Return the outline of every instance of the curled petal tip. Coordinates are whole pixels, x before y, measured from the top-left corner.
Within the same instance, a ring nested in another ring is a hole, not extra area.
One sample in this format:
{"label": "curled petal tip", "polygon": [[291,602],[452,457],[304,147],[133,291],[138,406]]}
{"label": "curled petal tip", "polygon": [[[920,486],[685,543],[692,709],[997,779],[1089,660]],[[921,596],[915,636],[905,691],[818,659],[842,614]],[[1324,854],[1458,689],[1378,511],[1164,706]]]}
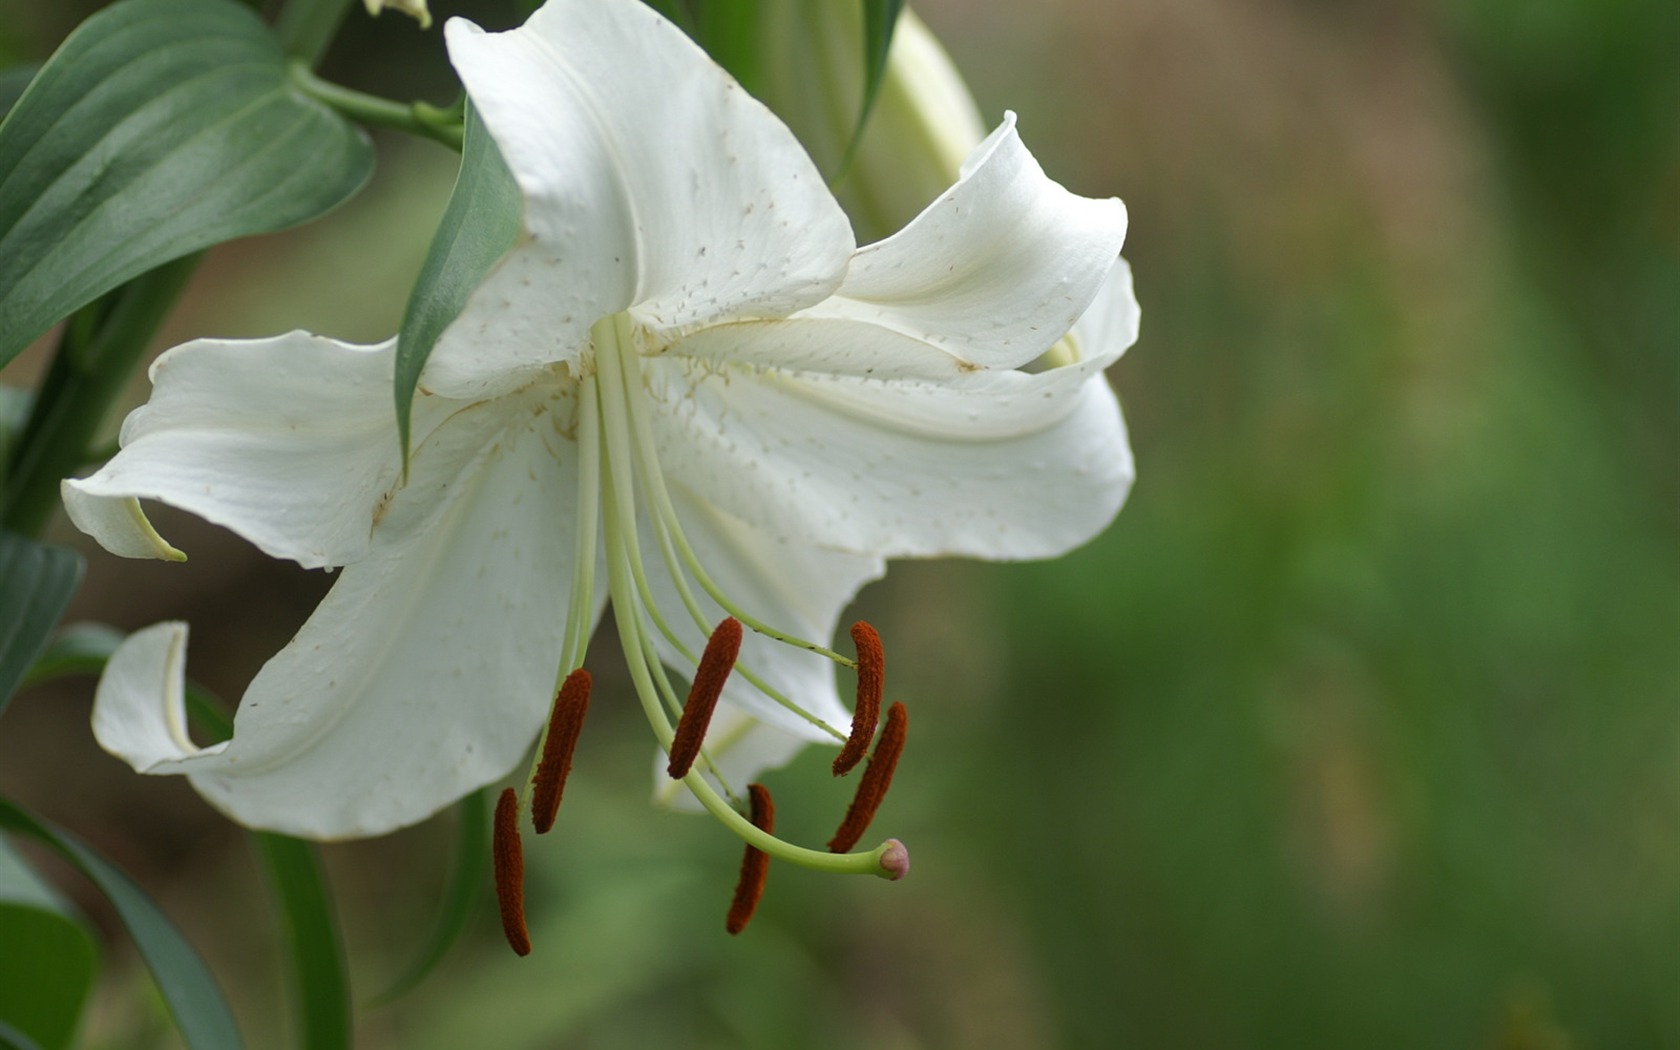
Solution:
{"label": "curled petal tip", "polygon": [[879,862],[885,877],[892,881],[897,881],[909,874],[911,864],[908,848],[899,840],[895,838],[887,840],[879,856]]}

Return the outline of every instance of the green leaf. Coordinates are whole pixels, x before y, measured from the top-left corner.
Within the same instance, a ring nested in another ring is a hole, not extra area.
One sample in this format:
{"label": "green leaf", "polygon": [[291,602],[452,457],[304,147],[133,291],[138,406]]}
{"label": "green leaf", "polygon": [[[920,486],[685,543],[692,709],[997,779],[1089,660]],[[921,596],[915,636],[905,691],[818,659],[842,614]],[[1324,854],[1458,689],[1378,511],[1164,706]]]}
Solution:
{"label": "green leaf", "polygon": [[33,662],[42,651],[82,576],[82,558],[70,550],[41,543],[9,532],[0,532],[0,595],[5,596],[0,608],[0,714]]}
{"label": "green leaf", "polygon": [[864,17],[863,34],[863,53],[865,66],[864,91],[858,122],[836,178],[840,177],[849,169],[878,96],[887,70],[887,61],[898,18],[905,0],[862,0]]}
{"label": "green leaf", "polygon": [[33,392],[29,389],[4,385],[0,385],[0,465],[9,464],[12,459],[14,446],[23,429],[33,402]]}
{"label": "green leaf", "polygon": [[254,831],[251,837],[270,877],[272,895],[280,910],[283,931],[288,947],[303,1026],[301,1045],[312,1050],[335,1050],[352,1046],[352,1014],[346,963],[334,910],[317,849],[308,842],[278,834]]}
{"label": "green leaf", "polygon": [[55,634],[40,656],[35,660],[22,680],[21,687],[27,687],[75,674],[97,675],[101,673],[110,656],[126,636],[116,629],[98,623],[80,623],[65,627]]}
{"label": "green leaf", "polygon": [[440,913],[425,947],[406,971],[388,988],[373,999],[374,1004],[387,1003],[401,996],[417,985],[440,963],[466,926],[480,897],[490,859],[490,831],[486,791],[481,789],[463,798],[457,806],[457,837],[453,868]]}
{"label": "green leaf", "polygon": [[371,146],[357,129],[292,86],[284,53],[254,12],[229,0],[122,0],[87,19],[43,66],[0,127],[0,317],[0,366],[47,328],[106,291],[167,261],[233,238],[279,229],[315,218],[349,197],[366,181],[372,166]]}
{"label": "green leaf", "polygon": [[0,827],[34,838],[55,851],[95,884],[113,906],[146,963],[186,1043],[190,1050],[238,1050],[243,1044],[227,1004],[202,960],[152,901],[126,873],[68,833],[26,811],[9,800],[0,797]]}
{"label": "green leaf", "polygon": [[441,334],[461,312],[472,292],[517,241],[523,204],[511,172],[470,104],[467,109],[461,166],[452,194],[410,297],[401,326],[395,364],[395,402],[405,465],[408,453],[412,400],[423,368]]}
{"label": "green leaf", "polygon": [[692,35],[714,60],[725,69],[750,93],[759,96],[762,85],[759,31],[762,21],[759,10],[760,0],[704,0],[695,4],[695,25]]}
{"label": "green leaf", "polygon": [[96,941],[83,922],[18,856],[4,837],[0,835],[0,944],[7,948],[0,952],[0,1045],[8,1045],[8,1031],[45,1050],[68,1048],[97,969]]}
{"label": "green leaf", "polygon": [[8,113],[40,68],[36,63],[9,67],[0,73],[0,120]]}

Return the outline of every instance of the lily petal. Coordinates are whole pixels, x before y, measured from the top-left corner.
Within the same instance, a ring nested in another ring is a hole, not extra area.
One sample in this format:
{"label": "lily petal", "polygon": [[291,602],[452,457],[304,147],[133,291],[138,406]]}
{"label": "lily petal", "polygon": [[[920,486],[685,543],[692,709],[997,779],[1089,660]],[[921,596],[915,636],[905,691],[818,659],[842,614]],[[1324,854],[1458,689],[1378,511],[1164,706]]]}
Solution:
{"label": "lily petal", "polygon": [[151,524],[138,500],[133,498],[94,496],[82,491],[75,479],[65,479],[60,486],[61,498],[68,516],[79,529],[93,537],[108,551],[126,558],[186,561],[186,555],[165,540]]}
{"label": "lily petal", "polygon": [[1141,310],[1134,292],[1132,271],[1126,259],[1120,257],[1090,306],[1071,330],[1078,361],[1101,357],[1105,366],[1116,360],[1137,341],[1140,329]]}
{"label": "lily petal", "polygon": [[[816,548],[807,544],[778,542],[700,499],[672,478],[667,483],[686,538],[710,577],[723,592],[764,623],[821,645],[830,643],[840,613],[863,585],[885,574],[882,558]],[[836,691],[834,664],[830,660],[748,630],[743,640],[737,665],[749,668],[778,692],[845,734],[851,717]],[[645,523],[639,531],[648,578],[658,608],[666,611],[667,623],[694,654],[702,650],[706,636],[686,613],[679,593]],[[722,700],[800,740],[835,743],[834,737],[773,701],[736,672],[728,680]],[[710,627],[726,613],[692,581],[690,587]],[[662,659],[670,666],[687,669],[674,648],[660,635],[657,640]]]}
{"label": "lily petal", "polygon": [[790,319],[747,321],[709,326],[684,336],[665,351],[665,356],[712,362],[720,366],[749,365],[782,370],[839,374],[879,379],[912,378],[947,380],[975,368],[923,340],[868,322],[845,318],[814,317],[809,312]]}
{"label": "lily petal", "polygon": [[[350,566],[293,641],[263,667],[249,688],[236,715],[234,738],[224,747],[151,767],[154,772],[186,771],[203,797],[242,824],[320,839],[376,835],[419,821],[465,793],[505,775],[524,755],[548,711],[570,579],[573,519],[541,496],[576,491],[575,462],[555,455],[561,439],[523,409],[510,413],[510,425],[458,474],[442,510],[398,543],[378,543],[365,559]],[[426,461],[459,463],[458,449],[429,457],[434,447],[456,440],[447,426],[415,452],[411,465],[418,485],[438,487]],[[152,725],[130,728],[133,740],[160,740],[168,735],[169,703],[151,706]],[[111,697],[124,696],[121,721],[131,725],[148,710],[113,684]],[[124,746],[123,758],[150,754],[138,746]]]}
{"label": "lily petal", "polygon": [[112,653],[97,685],[91,725],[100,747],[128,762],[139,773],[179,773],[216,762],[226,742],[201,749],[188,736],[184,697],[184,674],[188,626],[180,622],[161,622],[131,634]]}
{"label": "lily petal", "polygon": [[[121,431],[122,450],[90,477],[63,483],[66,504],[75,522],[115,554],[131,557],[171,557],[172,550],[133,509],[133,498],[156,499],[233,530],[269,554],[312,567],[347,564],[365,556],[377,507],[400,473],[400,457],[391,422],[390,391],[395,341],[361,347],[296,331],[279,337],[251,341],[197,340],[164,353],[151,367],[152,398],[128,416]],[[417,400],[417,436],[423,436],[439,416],[438,398]]]}
{"label": "lily petal", "polygon": [[995,559],[1048,558],[1085,542],[1107,525],[1123,503],[1134,474],[1118,403],[1100,373],[1115,351],[1045,373],[979,371],[942,381],[877,379],[659,358],[644,367],[653,395],[665,408],[653,414],[662,465],[723,509],[760,529],[775,543],[800,543],[889,557],[958,554]]}
{"label": "lily petal", "polygon": [[803,316],[862,320],[924,340],[968,364],[989,368],[1014,368],[1034,360],[1062,336],[1091,303],[1122,246],[1127,228],[1126,206],[1116,198],[1097,200],[1074,195],[1048,177],[1019,139],[1012,113],[967,159],[957,183],[899,232],[856,252],[839,293]]}
{"label": "lily petal", "polygon": [[459,18],[445,26],[451,58],[525,197],[525,238],[477,292],[428,360],[427,386],[452,395],[480,391],[512,370],[577,359],[595,320],[631,307],[640,323],[659,330],[732,317],[784,315],[823,299],[839,285],[854,245],[849,223],[792,133],[676,28],[636,0],[550,0],[520,29],[492,35]]}

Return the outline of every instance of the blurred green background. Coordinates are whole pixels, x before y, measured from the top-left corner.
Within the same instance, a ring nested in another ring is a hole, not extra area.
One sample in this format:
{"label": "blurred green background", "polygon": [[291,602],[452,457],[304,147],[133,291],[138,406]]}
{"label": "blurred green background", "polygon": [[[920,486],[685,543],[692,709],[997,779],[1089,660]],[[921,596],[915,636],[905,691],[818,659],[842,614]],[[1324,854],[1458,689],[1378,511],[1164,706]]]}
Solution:
{"label": "blurred green background", "polygon": [[[1112,373],[1132,425],[1141,478],[1116,526],[1090,546],[1054,564],[902,564],[859,603],[888,640],[893,694],[911,705],[916,729],[878,828],[912,845],[915,874],[902,884],[840,880],[778,865],[755,925],[738,940],[721,930],[739,846],[709,822],[648,807],[649,745],[630,703],[597,703],[557,834],[530,846],[534,956],[514,960],[486,906],[448,964],[406,1000],[359,1014],[367,1047],[1479,1047],[1508,1049],[1680,1047],[1680,51],[1680,5],[1671,0],[927,0],[918,7],[968,75],[989,121],[1010,107],[1047,170],[1078,191],[1127,199],[1144,337]],[[245,841],[177,781],[136,777],[87,738],[88,685],[20,697],[0,733],[0,788],[91,838],[138,874],[212,960],[257,1048],[291,1045],[274,930]],[[163,340],[307,328],[370,341],[391,333],[451,179],[451,155],[429,144],[381,139],[382,173],[363,196],[319,226],[218,251]],[[133,628],[169,615],[194,622],[193,672],[231,697],[307,614],[328,580],[267,563],[235,539],[174,517],[162,529],[194,555],[189,567],[134,565],[95,554],[74,614]],[[446,819],[381,840],[327,848],[360,990],[371,994],[418,948],[445,875]],[[352,85],[446,100],[441,41],[398,17],[355,14],[326,71]],[[85,1032],[91,1048],[171,1045],[141,969],[118,947]],[[813,755],[769,779],[788,836],[821,841],[846,799]],[[0,55],[39,60],[92,4],[0,1]],[[628,699],[607,636],[596,643],[604,700]],[[487,26],[512,24],[511,2],[469,6]],[[39,358],[5,376],[27,383]]]}

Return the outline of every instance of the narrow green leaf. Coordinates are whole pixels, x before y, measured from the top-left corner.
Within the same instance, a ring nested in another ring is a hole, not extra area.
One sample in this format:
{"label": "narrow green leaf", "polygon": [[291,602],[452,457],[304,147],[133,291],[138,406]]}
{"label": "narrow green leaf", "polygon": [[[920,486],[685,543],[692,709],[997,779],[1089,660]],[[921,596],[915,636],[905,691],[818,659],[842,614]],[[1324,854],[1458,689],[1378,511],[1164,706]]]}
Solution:
{"label": "narrow green leaf", "polygon": [[461,167],[452,194],[410,297],[401,326],[395,364],[395,403],[405,464],[408,452],[412,400],[423,368],[443,331],[458,317],[471,294],[501,258],[515,245],[519,234],[522,203],[516,183],[494,142],[469,104],[467,110]]}
{"label": "narrow green leaf", "polygon": [[761,0],[700,0],[695,5],[695,26],[692,35],[714,60],[725,69],[751,94],[759,95],[762,84],[761,57],[759,31],[762,22],[759,9]]}
{"label": "narrow green leaf", "polygon": [[43,649],[81,578],[83,565],[81,557],[70,550],[41,543],[9,532],[0,532],[0,593],[5,599],[0,605],[0,714],[4,711],[9,699]]}
{"label": "narrow green leaf", "polygon": [[68,833],[26,811],[8,799],[0,798],[0,827],[33,838],[52,849],[93,882],[113,906],[146,963],[186,1043],[190,1050],[238,1050],[243,1044],[229,1008],[203,961],[140,887],[120,869]]}
{"label": "narrow green leaf", "polygon": [[13,850],[4,836],[0,836],[0,944],[7,948],[0,952],[0,1027],[0,1046],[5,1045],[7,1030],[18,1033],[45,1050],[59,1050],[69,1046],[97,968],[97,953],[94,938],[82,921]]}
{"label": "narrow green leaf", "polygon": [[898,18],[905,0],[862,0],[864,23],[862,28],[865,71],[863,96],[858,121],[837,176],[841,177],[849,169],[878,96],[887,70],[887,61]]}
{"label": "narrow green leaf", "polygon": [[24,676],[21,686],[27,687],[75,674],[96,675],[101,673],[111,654],[125,637],[123,633],[103,624],[81,623],[67,626],[57,632]]}
{"label": "narrow green leaf", "polygon": [[414,988],[440,963],[466,926],[481,895],[490,858],[490,830],[486,792],[481,789],[466,796],[456,805],[457,836],[451,876],[437,921],[425,946],[407,970],[387,989],[374,998],[374,1004],[388,1003]]}
{"label": "narrow green leaf", "polygon": [[253,832],[251,837],[269,875],[291,961],[302,1024],[301,1045],[309,1050],[336,1050],[352,1046],[352,1016],[347,969],[336,916],[317,849],[310,843],[286,836],[264,832]]}
{"label": "narrow green leaf", "polygon": [[[0,469],[12,461],[14,444],[22,432],[33,402],[33,391],[25,388],[0,385]],[[0,485],[5,480],[0,477]]]}
{"label": "narrow green leaf", "polygon": [[286,56],[254,12],[230,0],[122,0],[87,19],[43,66],[0,127],[0,339],[0,365],[57,321],[101,294],[162,263],[226,240],[290,226],[317,217],[354,193],[371,173],[372,150],[364,135],[332,111],[298,92],[288,77]]}

